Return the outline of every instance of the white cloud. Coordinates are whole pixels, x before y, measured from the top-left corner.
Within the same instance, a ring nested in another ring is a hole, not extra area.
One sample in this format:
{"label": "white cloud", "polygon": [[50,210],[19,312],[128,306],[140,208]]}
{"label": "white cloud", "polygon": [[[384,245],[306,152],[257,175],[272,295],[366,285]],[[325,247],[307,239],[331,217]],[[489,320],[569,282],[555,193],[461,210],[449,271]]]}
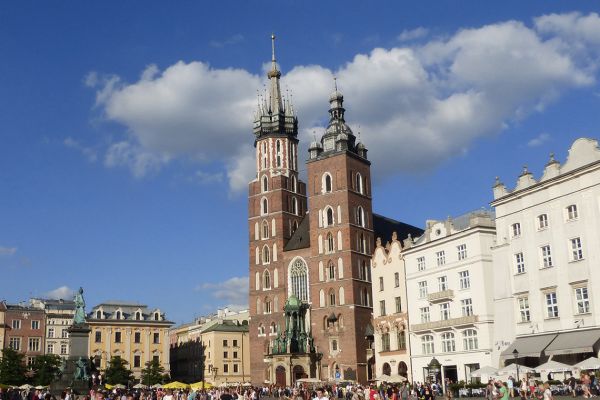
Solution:
{"label": "white cloud", "polygon": [[[564,14],[536,18],[533,28],[515,20],[459,31],[442,39],[432,39],[422,44],[388,49],[376,48],[368,54],[359,54],[335,71],[317,65],[295,66],[282,77],[283,85],[293,90],[293,101],[302,127],[301,142],[304,146],[312,139],[312,126],[320,131],[327,118],[327,100],[334,74],[346,99],[347,119],[354,128],[361,125],[362,139],[368,147],[377,178],[396,173],[421,171],[435,167],[448,158],[464,153],[476,138],[499,133],[513,122],[543,110],[566,91],[594,85],[598,59],[592,45],[596,30],[600,30],[600,20],[597,15]],[[125,83],[118,77],[95,78],[98,102],[108,120],[117,122],[126,127],[128,138],[109,147],[105,160],[107,167],[128,166],[135,176],[144,176],[150,169],[155,171],[177,158],[188,158],[198,163],[221,162],[232,192],[244,191],[255,173],[253,139],[251,127],[257,91],[266,79],[241,69],[215,69],[202,62],[185,63],[180,61],[162,71],[153,66],[146,67],[137,83]],[[406,31],[405,38],[426,34]],[[568,46],[576,42],[577,52]]]}
{"label": "white cloud", "polygon": [[67,286],[62,286],[57,288],[46,293],[45,292],[45,297],[49,298],[50,299],[59,299],[70,300],[73,298],[75,291]]}
{"label": "white cloud", "polygon": [[236,34],[224,40],[213,40],[209,42],[210,46],[218,48],[222,48],[226,46],[233,45],[243,42],[245,38],[242,34]]}
{"label": "white cloud", "polygon": [[401,42],[414,40],[422,38],[428,35],[429,32],[427,28],[421,27],[417,27],[417,28],[410,30],[403,30],[397,38]]}
{"label": "white cloud", "polygon": [[550,140],[551,136],[547,133],[540,133],[538,136],[528,141],[527,145],[530,147],[536,147],[540,146]]}
{"label": "white cloud", "polygon": [[205,283],[196,287],[197,291],[207,292],[213,297],[218,300],[222,300],[227,304],[232,304],[247,308],[244,304],[247,304],[249,291],[249,284],[248,277],[233,277],[225,281],[217,283]]}
{"label": "white cloud", "polygon": [[200,170],[198,170],[194,175],[193,180],[203,185],[221,182],[223,181],[223,173],[212,173]]}
{"label": "white cloud", "polygon": [[67,147],[78,151],[82,153],[87,160],[92,163],[97,161],[98,157],[97,151],[90,147],[85,146],[80,143],[71,137],[64,138],[63,144]]}
{"label": "white cloud", "polygon": [[17,251],[17,249],[16,247],[12,247],[0,246],[0,256],[10,256],[14,255]]}

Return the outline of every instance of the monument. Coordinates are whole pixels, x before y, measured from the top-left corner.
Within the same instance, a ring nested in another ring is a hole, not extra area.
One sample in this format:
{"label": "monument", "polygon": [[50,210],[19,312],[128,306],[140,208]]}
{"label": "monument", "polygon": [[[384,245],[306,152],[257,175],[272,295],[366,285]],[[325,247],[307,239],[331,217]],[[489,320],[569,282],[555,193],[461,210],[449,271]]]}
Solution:
{"label": "monument", "polygon": [[85,304],[83,296],[83,289],[80,287],[79,291],[74,295],[75,311],[72,326],[68,329],[69,335],[69,357],[64,361],[59,378],[51,384],[50,389],[53,395],[59,394],[69,388],[76,395],[83,395],[88,393],[90,386],[90,364],[88,356],[89,340],[90,329],[86,321]]}

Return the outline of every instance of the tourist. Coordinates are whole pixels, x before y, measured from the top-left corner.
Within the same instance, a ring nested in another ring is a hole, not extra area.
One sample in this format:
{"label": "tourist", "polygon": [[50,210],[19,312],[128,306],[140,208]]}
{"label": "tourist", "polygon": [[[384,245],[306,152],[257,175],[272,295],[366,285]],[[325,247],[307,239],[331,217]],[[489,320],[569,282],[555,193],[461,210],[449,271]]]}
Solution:
{"label": "tourist", "polygon": [[543,384],[543,400],[554,400],[550,387],[548,382],[547,382]]}
{"label": "tourist", "polygon": [[514,381],[512,376],[509,376],[507,382],[507,387],[511,399],[515,397],[514,394]]}
{"label": "tourist", "polygon": [[503,381],[499,380],[495,383],[497,383],[498,390],[498,394],[496,398],[500,400],[508,400],[509,398],[509,393],[508,389],[504,383]]}
{"label": "tourist", "polygon": [[325,396],[325,392],[323,388],[318,388],[316,391],[316,395],[314,399],[312,400],[327,400],[329,399]]}
{"label": "tourist", "polygon": [[530,375],[528,375],[529,393],[529,398],[532,399],[535,397],[535,393],[536,387],[535,379]]}

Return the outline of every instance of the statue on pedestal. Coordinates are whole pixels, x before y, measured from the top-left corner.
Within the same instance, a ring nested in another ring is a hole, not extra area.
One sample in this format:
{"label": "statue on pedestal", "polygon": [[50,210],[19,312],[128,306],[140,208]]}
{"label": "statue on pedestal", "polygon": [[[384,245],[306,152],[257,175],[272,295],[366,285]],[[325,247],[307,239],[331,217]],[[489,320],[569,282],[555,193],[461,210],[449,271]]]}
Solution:
{"label": "statue on pedestal", "polygon": [[77,325],[85,324],[86,320],[85,319],[86,314],[85,313],[85,302],[83,298],[83,289],[84,288],[80,287],[78,292],[75,294],[74,298],[75,308],[76,306],[73,322],[76,326]]}

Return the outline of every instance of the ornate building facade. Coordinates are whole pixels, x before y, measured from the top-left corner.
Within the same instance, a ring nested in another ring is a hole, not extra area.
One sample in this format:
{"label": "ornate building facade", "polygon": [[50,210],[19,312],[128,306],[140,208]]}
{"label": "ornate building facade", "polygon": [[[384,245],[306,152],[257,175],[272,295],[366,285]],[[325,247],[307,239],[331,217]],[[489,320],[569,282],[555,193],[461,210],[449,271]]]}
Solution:
{"label": "ornate building facade", "polygon": [[411,233],[418,236],[422,230],[372,213],[370,163],[365,145],[359,142],[346,122],[342,94],[336,89],[329,98],[329,124],[321,138],[310,144],[307,163],[307,183],[300,181],[298,157],[298,120],[290,101],[282,97],[280,87],[281,74],[276,63],[273,38],[273,52],[268,91],[260,101],[254,124],[256,156],[256,177],[249,185],[249,203],[250,339],[252,382],[261,383],[265,381],[288,385],[300,378],[311,378],[366,381],[368,376],[367,349],[372,310],[370,261],[376,235],[390,236],[395,229],[402,238]]}

